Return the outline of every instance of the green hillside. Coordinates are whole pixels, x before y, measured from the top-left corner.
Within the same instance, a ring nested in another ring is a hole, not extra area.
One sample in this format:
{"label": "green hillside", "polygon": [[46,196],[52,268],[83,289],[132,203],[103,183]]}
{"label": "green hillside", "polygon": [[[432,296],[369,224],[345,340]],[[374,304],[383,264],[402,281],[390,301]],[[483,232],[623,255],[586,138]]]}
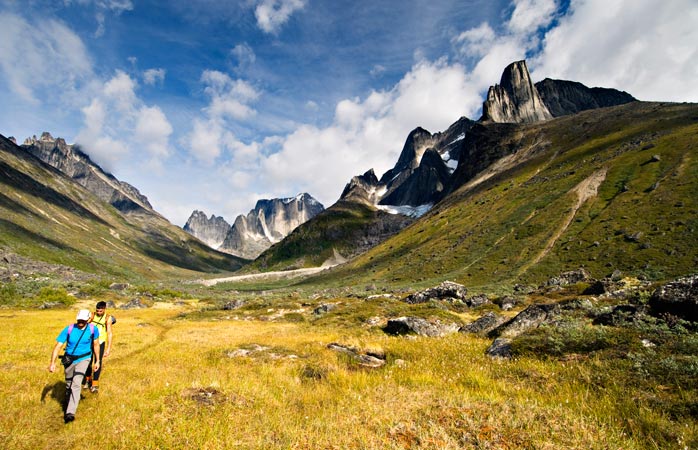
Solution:
{"label": "green hillside", "polygon": [[244,270],[281,270],[320,266],[327,261],[333,259],[338,254],[344,257],[352,257],[366,250],[377,243],[398,232],[413,220],[405,216],[389,214],[362,203],[340,201],[330,207],[311,220],[301,225],[283,240],[266,251]]}
{"label": "green hillside", "polygon": [[[584,267],[595,277],[603,277],[615,271],[655,279],[665,279],[696,271],[698,258],[698,104],[665,104],[636,102],[627,105],[590,111],[535,124],[517,126],[503,137],[511,148],[510,155],[493,166],[487,176],[460,187],[419,220],[398,234],[317,281],[348,284],[376,282],[392,285],[429,285],[441,280],[450,280],[473,286],[535,284],[563,271]],[[501,127],[492,126],[492,133],[499,133]]]}
{"label": "green hillside", "polygon": [[193,277],[205,273],[234,271],[242,266],[243,260],[210,249],[159,215],[150,212],[123,215],[110,205],[103,202],[63,174],[29,155],[0,135],[0,247],[3,251],[18,255],[29,260],[70,267],[86,273],[126,279],[158,279],[172,277]]}

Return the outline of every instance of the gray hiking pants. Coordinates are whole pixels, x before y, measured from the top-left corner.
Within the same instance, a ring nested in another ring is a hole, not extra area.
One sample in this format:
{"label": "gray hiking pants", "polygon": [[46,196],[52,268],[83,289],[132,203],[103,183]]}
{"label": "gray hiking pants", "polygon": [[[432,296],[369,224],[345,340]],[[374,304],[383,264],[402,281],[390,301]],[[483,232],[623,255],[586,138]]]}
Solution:
{"label": "gray hiking pants", "polygon": [[66,392],[67,400],[67,404],[65,414],[75,414],[80,400],[82,387],[82,382],[85,376],[85,373],[90,362],[90,358],[72,364],[65,369]]}

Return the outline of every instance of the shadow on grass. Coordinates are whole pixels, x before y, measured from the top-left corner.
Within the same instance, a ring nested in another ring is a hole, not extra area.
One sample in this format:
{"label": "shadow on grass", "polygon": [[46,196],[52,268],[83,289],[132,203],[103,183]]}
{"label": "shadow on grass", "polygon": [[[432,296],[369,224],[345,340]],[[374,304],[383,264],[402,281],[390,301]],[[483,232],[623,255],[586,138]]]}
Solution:
{"label": "shadow on grass", "polygon": [[45,404],[47,396],[50,394],[50,398],[56,401],[63,408],[65,407],[66,391],[66,385],[65,381],[59,381],[52,384],[46,385],[43,390],[41,396],[41,402]]}

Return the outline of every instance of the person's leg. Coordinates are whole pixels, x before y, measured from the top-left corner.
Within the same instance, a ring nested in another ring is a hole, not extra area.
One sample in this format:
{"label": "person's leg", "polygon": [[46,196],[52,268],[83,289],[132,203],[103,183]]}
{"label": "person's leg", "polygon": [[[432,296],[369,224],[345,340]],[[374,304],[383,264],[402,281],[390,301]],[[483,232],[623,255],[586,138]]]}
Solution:
{"label": "person's leg", "polygon": [[65,371],[66,386],[68,397],[67,406],[65,412],[65,418],[66,422],[72,421],[76,412],[80,400],[81,390],[81,384],[90,360],[88,359],[70,365]]}
{"label": "person's leg", "polygon": [[99,369],[96,371],[94,371],[91,382],[91,389],[90,389],[92,393],[98,393],[99,385],[99,380],[103,367],[103,357],[105,349],[106,342],[100,343],[99,362]]}

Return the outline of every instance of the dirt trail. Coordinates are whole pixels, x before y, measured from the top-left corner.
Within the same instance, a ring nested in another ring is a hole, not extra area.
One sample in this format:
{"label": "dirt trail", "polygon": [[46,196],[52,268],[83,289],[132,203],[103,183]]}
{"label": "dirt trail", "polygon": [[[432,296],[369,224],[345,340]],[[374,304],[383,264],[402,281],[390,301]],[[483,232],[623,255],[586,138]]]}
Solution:
{"label": "dirt trail", "polygon": [[600,185],[605,180],[607,169],[603,168],[593,173],[581,182],[570,191],[577,194],[577,200],[565,218],[561,226],[548,241],[544,249],[528,264],[521,268],[520,274],[524,272],[533,265],[537,264],[541,259],[547,255],[561,236],[569,226],[577,213],[580,207],[589,199],[596,196]]}

